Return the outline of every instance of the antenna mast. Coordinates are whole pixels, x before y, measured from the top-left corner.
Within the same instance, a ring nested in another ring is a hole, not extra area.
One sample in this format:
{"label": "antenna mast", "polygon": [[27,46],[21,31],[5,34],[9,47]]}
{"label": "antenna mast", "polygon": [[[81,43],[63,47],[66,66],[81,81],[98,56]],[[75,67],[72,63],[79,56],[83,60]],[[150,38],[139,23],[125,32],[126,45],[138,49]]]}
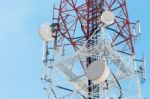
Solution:
{"label": "antenna mast", "polygon": [[138,37],[141,33],[140,21],[134,22],[130,22],[126,2],[126,0],[60,0],[59,5],[53,7],[53,23],[51,24],[45,23],[39,27],[39,31],[40,35],[44,42],[43,53],[43,60],[42,73],[41,80],[46,83],[47,87],[44,87],[48,95],[49,99],[129,99],[142,99],[140,86],[141,86],[140,81],[145,81],[146,77],[145,71],[144,58],[140,60],[135,57],[135,52],[134,45]]}

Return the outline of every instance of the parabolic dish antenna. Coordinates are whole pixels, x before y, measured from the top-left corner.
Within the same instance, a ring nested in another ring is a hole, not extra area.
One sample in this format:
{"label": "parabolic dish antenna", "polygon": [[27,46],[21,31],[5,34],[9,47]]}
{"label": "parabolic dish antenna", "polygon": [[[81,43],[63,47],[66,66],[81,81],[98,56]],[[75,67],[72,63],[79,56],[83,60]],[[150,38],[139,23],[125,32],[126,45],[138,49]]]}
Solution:
{"label": "parabolic dish antenna", "polygon": [[113,12],[109,11],[104,11],[101,16],[101,21],[107,25],[113,24],[115,19],[115,16]]}
{"label": "parabolic dish antenna", "polygon": [[109,70],[107,65],[102,61],[98,60],[99,61],[96,61],[91,64],[90,65],[87,69],[86,71],[86,75],[89,80],[91,80],[96,84],[103,82],[108,78],[109,74]]}
{"label": "parabolic dish antenna", "polygon": [[51,28],[49,23],[46,23],[42,24],[39,28],[39,30],[38,30],[41,37],[45,42],[49,42],[53,40],[54,38],[52,36]]}

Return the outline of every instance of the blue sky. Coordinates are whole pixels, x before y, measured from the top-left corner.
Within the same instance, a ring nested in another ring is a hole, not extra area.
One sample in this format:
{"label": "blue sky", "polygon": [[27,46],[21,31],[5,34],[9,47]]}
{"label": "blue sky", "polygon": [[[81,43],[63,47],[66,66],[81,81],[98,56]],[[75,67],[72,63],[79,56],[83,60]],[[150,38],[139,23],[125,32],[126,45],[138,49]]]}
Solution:
{"label": "blue sky", "polygon": [[[44,22],[49,21],[50,23],[51,18],[51,14],[53,2],[52,0],[0,0],[0,56],[0,99],[46,99],[46,97],[45,93],[42,88],[43,88],[40,79],[40,71],[42,63],[41,60],[42,56],[42,41],[39,37],[38,33],[37,32],[38,26]],[[148,98],[150,97],[149,93],[150,83],[150,65],[149,67],[150,61],[150,44],[149,46],[150,38],[149,28],[150,18],[150,12],[147,10],[150,9],[150,1],[148,0],[128,0],[127,3],[128,4],[129,16],[136,21],[137,19],[141,20],[143,33],[136,46],[136,51],[138,55],[139,56],[144,54],[147,61],[147,79],[146,84],[142,85],[143,89],[143,94]]]}

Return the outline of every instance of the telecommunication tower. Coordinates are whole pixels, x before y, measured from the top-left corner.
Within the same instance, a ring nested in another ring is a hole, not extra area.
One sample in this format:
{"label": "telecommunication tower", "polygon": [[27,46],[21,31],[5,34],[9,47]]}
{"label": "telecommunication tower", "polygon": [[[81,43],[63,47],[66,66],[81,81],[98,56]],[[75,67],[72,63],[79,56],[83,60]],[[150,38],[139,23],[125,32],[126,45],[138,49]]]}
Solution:
{"label": "telecommunication tower", "polygon": [[146,77],[145,66],[145,62],[144,58],[140,59],[136,59],[134,46],[138,38],[141,34],[141,27],[139,21],[134,22],[130,22],[126,1],[127,0],[59,0],[60,3],[54,4],[53,11],[53,23],[46,23],[42,24],[39,28],[39,33],[43,41],[43,63],[41,75],[41,80],[47,85],[43,88],[47,93],[49,99],[142,99],[140,85],[145,81]]}

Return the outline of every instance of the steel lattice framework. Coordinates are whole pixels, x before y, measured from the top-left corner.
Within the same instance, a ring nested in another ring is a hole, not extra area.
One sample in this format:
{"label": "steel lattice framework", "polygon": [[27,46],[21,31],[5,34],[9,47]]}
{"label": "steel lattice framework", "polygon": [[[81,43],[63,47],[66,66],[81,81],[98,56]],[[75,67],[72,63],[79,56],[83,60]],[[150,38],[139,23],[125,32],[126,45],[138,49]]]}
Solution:
{"label": "steel lattice framework", "polygon": [[[140,32],[140,27],[139,22],[132,23],[129,19],[127,7],[126,0],[60,0],[59,5],[54,5],[53,10],[53,22],[51,25],[53,33],[54,41],[49,43],[44,43],[44,55],[42,71],[42,75],[41,79],[47,82],[48,86],[45,89],[47,92],[50,99],[141,99],[141,96],[139,75],[141,76],[142,80],[145,79],[144,63],[144,59],[140,60],[135,59],[135,55],[134,44],[138,37]],[[94,62],[100,60],[104,61],[104,63],[108,65],[110,71],[110,75],[108,79],[102,83],[96,84],[86,78],[86,70],[90,64]],[[104,11],[109,11],[113,12],[115,16],[115,20],[113,24],[105,26],[103,22],[99,19]],[[137,66],[137,62],[143,65]],[[138,70],[139,66],[143,69]]]}
{"label": "steel lattice framework", "polygon": [[[85,41],[86,41],[94,31],[94,30],[98,28],[98,26],[100,23],[100,19],[101,13],[105,10],[110,10],[114,12],[116,17],[115,23],[109,26],[106,28],[112,31],[110,35],[113,37],[112,40],[113,46],[119,46],[118,49],[119,52],[129,55],[134,55],[134,48],[133,41],[134,36],[131,31],[131,25],[129,24],[134,24],[129,21],[128,13],[126,5],[126,0],[85,0],[81,1],[75,0],[62,0],[60,1],[60,5],[58,8],[54,7],[54,11],[58,12],[58,16],[54,16],[54,22],[58,23],[59,24],[58,27],[57,37],[55,45],[57,46],[61,46],[61,43],[62,39],[66,39],[70,42],[65,44],[66,45],[70,45],[74,47],[75,48],[79,48],[79,46],[82,46],[84,40]],[[80,35],[76,35],[76,32],[79,27],[82,32],[80,32]],[[80,2],[84,2],[80,4],[77,3]],[[77,25],[80,24],[80,26]]]}

